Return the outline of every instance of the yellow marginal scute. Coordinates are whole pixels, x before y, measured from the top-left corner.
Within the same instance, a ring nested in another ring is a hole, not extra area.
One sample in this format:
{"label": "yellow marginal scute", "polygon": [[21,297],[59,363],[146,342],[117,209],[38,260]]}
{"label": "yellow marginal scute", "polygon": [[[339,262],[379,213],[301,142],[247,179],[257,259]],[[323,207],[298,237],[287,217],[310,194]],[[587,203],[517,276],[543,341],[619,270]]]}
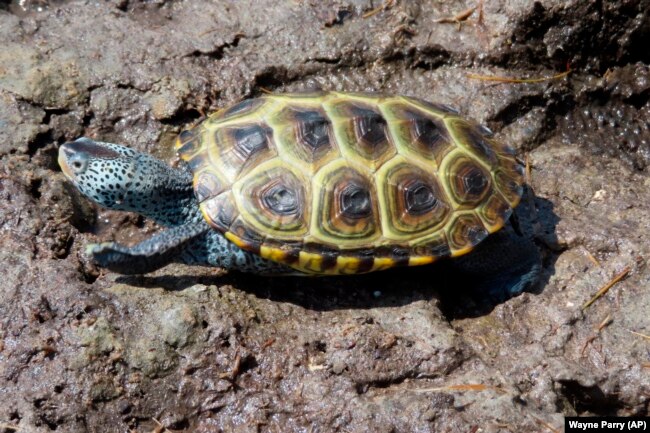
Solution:
{"label": "yellow marginal scute", "polygon": [[277,262],[283,263],[287,263],[287,256],[288,256],[287,252],[281,249],[262,245],[260,248],[260,257]]}
{"label": "yellow marginal scute", "polygon": [[251,247],[250,243],[246,242],[231,232],[225,232],[224,235],[227,239],[238,247],[244,250],[249,250],[252,248]]}
{"label": "yellow marginal scute", "polygon": [[429,256],[413,256],[409,258],[409,261],[408,266],[418,266],[430,264],[434,262],[435,261],[435,257]]}
{"label": "yellow marginal scute", "polygon": [[374,259],[373,268],[369,271],[378,271],[388,269],[395,266],[396,262],[393,259],[385,257],[378,257]]}
{"label": "yellow marginal scute", "polygon": [[337,259],[337,264],[336,269],[337,273],[342,274],[353,274],[358,273],[359,266],[361,262],[358,258],[347,256],[338,256]]}
{"label": "yellow marginal scute", "polygon": [[451,257],[458,257],[466,254],[473,250],[476,247],[474,246],[469,246],[461,249],[451,250]]}
{"label": "yellow marginal scute", "polygon": [[[199,208],[205,221],[211,221],[211,219],[206,209],[205,208],[204,203],[199,204]],[[226,238],[228,233],[226,233]],[[231,242],[233,242],[232,240]]]}
{"label": "yellow marginal scute", "polygon": [[311,253],[304,251],[299,252],[299,257],[297,269],[302,270],[309,272],[314,272],[318,273],[322,272],[322,265],[323,259],[322,255]]}

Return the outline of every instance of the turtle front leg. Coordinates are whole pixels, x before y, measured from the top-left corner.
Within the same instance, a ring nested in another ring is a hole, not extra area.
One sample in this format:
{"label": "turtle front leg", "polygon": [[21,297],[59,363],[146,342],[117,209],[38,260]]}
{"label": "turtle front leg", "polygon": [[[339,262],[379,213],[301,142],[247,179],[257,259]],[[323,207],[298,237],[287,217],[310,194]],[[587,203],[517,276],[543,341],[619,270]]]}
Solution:
{"label": "turtle front leg", "polygon": [[298,272],[289,267],[265,259],[241,249],[224,238],[222,234],[211,228],[205,221],[201,220],[166,229],[140,243],[130,247],[111,242],[88,245],[87,251],[99,266],[119,273],[128,275],[149,273],[173,262],[177,262],[194,265],[221,267],[231,270],[267,275],[289,275]]}
{"label": "turtle front leg", "polygon": [[108,242],[97,244],[89,244],[86,248],[86,253],[92,256],[96,263],[103,268],[126,275],[141,274],[151,272],[179,259],[186,248],[198,238],[204,237],[206,232],[211,230],[207,223],[190,223],[183,225],[163,230],[142,242],[130,247],[113,242]]}

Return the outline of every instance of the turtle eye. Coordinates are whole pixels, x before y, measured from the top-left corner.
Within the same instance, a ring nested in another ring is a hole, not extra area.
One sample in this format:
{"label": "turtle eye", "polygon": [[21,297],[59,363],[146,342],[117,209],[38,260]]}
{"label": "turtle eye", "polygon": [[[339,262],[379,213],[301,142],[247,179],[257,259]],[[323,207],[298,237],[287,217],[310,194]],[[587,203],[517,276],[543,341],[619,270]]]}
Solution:
{"label": "turtle eye", "polygon": [[79,174],[83,173],[86,169],[87,165],[87,159],[84,155],[76,154],[70,158],[69,165],[72,170],[75,174]]}

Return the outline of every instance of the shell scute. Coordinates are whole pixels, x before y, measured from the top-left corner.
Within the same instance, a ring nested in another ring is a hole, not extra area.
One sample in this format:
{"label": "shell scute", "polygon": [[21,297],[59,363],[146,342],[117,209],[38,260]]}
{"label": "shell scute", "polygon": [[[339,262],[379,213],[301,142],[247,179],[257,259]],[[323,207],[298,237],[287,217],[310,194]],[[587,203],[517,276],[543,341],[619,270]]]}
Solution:
{"label": "shell scute", "polygon": [[466,253],[488,236],[489,232],[482,223],[480,219],[473,213],[467,213],[456,216],[451,222],[448,229],[448,239],[451,255],[458,256]]}
{"label": "shell scute", "polygon": [[327,166],[317,174],[313,181],[313,202],[312,207],[314,211],[311,226],[311,233],[314,238],[324,243],[329,243],[335,245],[353,245],[359,247],[370,243],[380,235],[378,200],[373,180],[370,173],[364,171],[362,167],[349,165],[344,159],[340,159]]}
{"label": "shell scute", "polygon": [[379,109],[370,101],[361,101],[357,99],[338,98],[325,103],[325,108],[332,118],[336,139],[342,153],[345,157],[356,161],[369,167],[374,171],[396,154],[396,150],[389,132],[388,123]]}
{"label": "shell scute", "polygon": [[239,211],[231,191],[228,191],[215,196],[201,202],[201,209],[206,220],[213,226],[223,232],[232,231],[231,227],[239,216]]}
{"label": "shell scute", "polygon": [[445,233],[443,230],[436,232],[425,238],[419,240],[411,245],[413,251],[413,255],[419,257],[445,257],[451,255],[450,245]]}
{"label": "shell scute", "polygon": [[213,135],[212,146],[208,148],[208,154],[210,158],[210,162],[231,179],[237,179],[239,175],[276,156],[277,152],[273,140],[273,129],[263,123],[246,123],[239,125],[231,125],[216,129]]}
{"label": "shell scute", "polygon": [[327,114],[320,105],[304,105],[290,105],[282,108],[271,120],[273,126],[276,132],[275,137],[281,157],[295,161],[298,165],[304,164],[305,169],[313,173],[317,172],[323,165],[339,157],[338,148],[334,135],[332,123]]}
{"label": "shell scute", "polygon": [[441,117],[445,117],[449,115],[456,116],[460,114],[458,110],[445,104],[435,103],[418,98],[403,96],[399,99],[420,108],[434,115]]}
{"label": "shell scute", "polygon": [[394,241],[407,241],[417,237],[421,237],[440,228],[447,220],[452,208],[448,198],[437,177],[431,172],[411,163],[403,157],[398,157],[383,166],[377,177],[382,204],[382,219],[384,236]]}
{"label": "shell scute", "polygon": [[200,139],[197,135],[197,131],[193,130],[185,130],[180,133],[178,137],[176,146],[179,152],[185,154],[195,154],[199,149],[201,145]]}
{"label": "shell scute", "polygon": [[391,130],[396,138],[395,141],[400,153],[408,155],[414,158],[423,158],[432,162],[435,167],[439,166],[444,156],[454,148],[443,120],[439,117],[423,111],[409,104],[396,100],[384,104],[382,108],[389,121]]}
{"label": "shell scute", "polygon": [[208,120],[209,122],[214,123],[221,121],[233,120],[239,117],[243,117],[251,113],[260,109],[266,101],[262,98],[255,98],[251,99],[247,99],[235,104],[218,111],[212,115]]}
{"label": "shell scute", "polygon": [[208,199],[218,195],[230,187],[227,182],[220,178],[216,172],[211,170],[205,170],[195,175],[194,186],[195,194],[199,202],[202,203]]}
{"label": "shell scute", "polygon": [[233,185],[233,193],[242,217],[257,231],[281,240],[288,240],[303,236],[307,233],[311,207],[307,200],[307,189],[309,185],[301,172],[293,168],[278,164],[279,160],[275,159],[268,162],[242,178]]}
{"label": "shell scute", "polygon": [[449,159],[449,163],[445,165],[445,172],[447,176],[446,184],[449,186],[454,201],[458,203],[460,208],[467,209],[479,206],[492,189],[492,183],[490,173],[480,164],[474,159],[469,157],[465,154],[457,152],[453,154]]}
{"label": "shell scute", "polygon": [[497,155],[490,141],[484,135],[480,133],[476,125],[461,118],[446,118],[445,122],[455,141],[478,157],[487,164],[494,166],[498,164],[498,160]]}

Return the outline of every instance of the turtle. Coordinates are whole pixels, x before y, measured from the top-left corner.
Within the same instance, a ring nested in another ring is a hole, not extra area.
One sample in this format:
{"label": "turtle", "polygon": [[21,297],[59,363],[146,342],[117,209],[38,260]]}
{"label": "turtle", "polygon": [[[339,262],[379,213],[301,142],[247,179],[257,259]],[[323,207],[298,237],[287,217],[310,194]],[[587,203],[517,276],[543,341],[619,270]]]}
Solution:
{"label": "turtle", "polygon": [[[188,130],[181,131],[175,143],[180,165],[175,169],[153,156],[113,143],[97,141],[85,137],[60,145],[59,164],[66,176],[84,196],[105,208],[136,212],[152,219],[165,229],[132,247],[112,242],[89,244],[87,251],[100,266],[123,274],[146,274],[174,261],[267,275],[346,275],[379,271],[398,266],[427,265],[443,257],[465,256],[489,235],[501,230],[520,201],[524,190],[524,169],[511,146],[496,140],[489,129],[465,118],[456,109],[409,96],[379,94],[377,93],[312,92],[312,93],[265,94],[257,98],[246,99],[216,112]],[[540,269],[532,246],[522,237],[499,247],[499,254],[490,253],[492,265],[484,257],[469,262],[470,266],[492,267],[514,257],[499,268],[516,275],[508,290],[510,293],[519,293],[535,281]],[[529,251],[533,259],[522,259]]]}

